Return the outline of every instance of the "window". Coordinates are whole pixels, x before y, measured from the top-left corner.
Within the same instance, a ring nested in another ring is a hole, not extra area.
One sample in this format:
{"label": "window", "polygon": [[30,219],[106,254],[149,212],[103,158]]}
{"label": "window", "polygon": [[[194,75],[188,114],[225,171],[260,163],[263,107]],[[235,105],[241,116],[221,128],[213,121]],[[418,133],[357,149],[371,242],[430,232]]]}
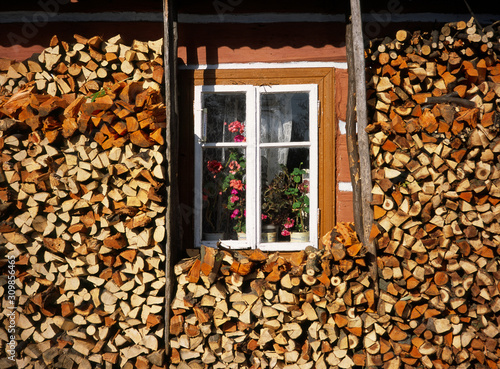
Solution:
{"label": "window", "polygon": [[195,90],[195,205],[195,244],[214,244],[219,239],[232,248],[243,248],[302,249],[309,245],[316,245],[317,233],[318,186],[317,143],[318,111],[317,85],[298,85],[258,86],[197,86]]}
{"label": "window", "polygon": [[[183,229],[183,245],[188,248],[201,245],[214,246],[220,238],[223,245],[233,248],[253,248],[288,251],[302,249],[310,245],[317,247],[321,236],[330,230],[335,222],[335,161],[334,68],[280,68],[276,69],[233,69],[184,70],[181,76],[181,121],[179,163],[180,198]],[[300,223],[309,233],[305,240],[292,237],[287,232],[297,231]],[[274,230],[270,222],[278,223],[279,228]],[[288,188],[288,193],[283,197],[283,187]],[[300,208],[302,219],[297,216]],[[295,194],[295,201],[289,200]],[[211,235],[215,230],[221,233]]]}

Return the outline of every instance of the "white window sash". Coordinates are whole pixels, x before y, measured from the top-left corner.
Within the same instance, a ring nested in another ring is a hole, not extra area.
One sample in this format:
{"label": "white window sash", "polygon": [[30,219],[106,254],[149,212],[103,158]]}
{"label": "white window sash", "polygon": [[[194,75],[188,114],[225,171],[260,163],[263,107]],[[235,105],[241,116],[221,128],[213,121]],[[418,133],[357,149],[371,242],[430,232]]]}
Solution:
{"label": "white window sash", "polygon": [[[315,84],[297,84],[293,85],[278,85],[257,87],[258,98],[257,101],[256,113],[257,117],[261,116],[260,105],[260,96],[264,93],[283,93],[304,92],[309,94],[309,141],[274,143],[260,143],[258,146],[258,151],[256,167],[260,168],[261,162],[260,150],[264,148],[291,148],[296,147],[309,148],[310,178],[309,177],[310,185],[309,197],[310,203],[309,222],[310,242],[285,242],[261,243],[260,238],[257,239],[256,247],[264,251],[289,251],[302,250],[309,246],[317,247],[318,229],[317,225],[318,217],[318,128],[318,86]],[[261,174],[259,169],[256,174],[257,187],[257,194],[261,194]],[[252,213],[258,218],[262,207],[260,195],[258,196],[256,213]],[[255,136],[260,139],[260,119],[255,126]],[[261,235],[261,222],[257,220],[257,234]]]}
{"label": "white window sash", "polygon": [[[194,111],[194,180],[195,184],[194,199],[194,241],[196,247],[200,247],[202,243],[203,205],[202,187],[203,167],[203,149],[209,147],[241,147],[245,148],[248,162],[249,148],[248,142],[244,143],[207,143],[202,139],[203,123],[202,94],[207,92],[222,93],[227,92],[246,93],[246,126],[255,125],[254,118],[255,95],[254,86],[246,85],[228,86],[211,85],[209,86],[195,86]],[[254,236],[244,241],[236,241],[224,240],[224,245],[233,248],[246,248],[255,243]],[[215,247],[218,241],[203,241],[204,246]],[[247,169],[246,175],[247,177],[247,182],[250,177]],[[249,188],[247,183],[247,191],[246,195],[248,199]],[[249,224],[247,219],[246,227],[248,231]],[[247,214],[248,212],[248,200],[247,201]]]}
{"label": "white window sash", "polygon": [[[249,248],[258,248],[264,251],[291,251],[304,249],[308,246],[317,247],[318,231],[318,124],[318,86],[314,84],[299,84],[295,85],[276,85],[272,86],[230,85],[195,86],[194,111],[194,145],[195,149],[194,158],[195,195],[194,202],[194,239],[196,248],[202,244],[202,184],[203,162],[203,148],[246,147],[246,210],[247,214],[246,221],[247,241],[221,240],[223,245],[234,249]],[[309,148],[309,155],[310,171],[309,176],[310,186],[309,197],[310,203],[309,222],[310,242],[284,242],[260,243],[261,225],[261,199],[260,150],[264,148],[295,148],[293,147]],[[309,94],[309,141],[293,142],[287,142],[259,143],[260,137],[260,94],[270,92],[304,92]],[[241,92],[246,93],[246,143],[238,143],[204,142],[202,139],[203,123],[202,94],[208,92]],[[203,241],[204,246],[215,247],[218,241]]]}

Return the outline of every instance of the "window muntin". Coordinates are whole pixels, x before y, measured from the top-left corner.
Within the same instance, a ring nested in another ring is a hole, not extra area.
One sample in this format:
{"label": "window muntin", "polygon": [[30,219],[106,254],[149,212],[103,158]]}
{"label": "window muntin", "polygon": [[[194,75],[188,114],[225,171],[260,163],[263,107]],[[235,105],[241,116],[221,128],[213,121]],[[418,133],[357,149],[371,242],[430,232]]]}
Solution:
{"label": "window muntin", "polygon": [[[218,86],[196,86],[195,94],[195,245],[215,246],[217,241],[208,240],[204,232],[208,230],[206,212],[208,208],[206,194],[210,181],[207,166],[209,160],[216,160],[225,168],[226,176],[229,171],[228,158],[236,152],[243,158],[246,165],[244,173],[239,174],[244,185],[244,191],[233,194],[237,197],[244,196],[246,216],[244,220],[246,235],[246,240],[238,240],[233,228],[237,219],[233,208],[229,208],[232,188],[227,186],[222,192],[225,198],[224,218],[228,219],[222,244],[234,248],[256,248],[274,250],[291,250],[302,249],[310,245],[317,246],[318,172],[317,155],[317,99],[317,85],[239,86]],[[281,165],[285,166],[291,174],[296,167],[303,171],[309,192],[307,196],[309,213],[306,219],[310,239],[306,241],[291,242],[278,231],[277,237],[268,237],[269,226],[264,218],[261,210],[265,202],[263,194],[273,179],[280,173]],[[240,122],[244,131],[235,130],[236,123],[229,129],[232,122]],[[237,210],[241,216],[241,203]]]}

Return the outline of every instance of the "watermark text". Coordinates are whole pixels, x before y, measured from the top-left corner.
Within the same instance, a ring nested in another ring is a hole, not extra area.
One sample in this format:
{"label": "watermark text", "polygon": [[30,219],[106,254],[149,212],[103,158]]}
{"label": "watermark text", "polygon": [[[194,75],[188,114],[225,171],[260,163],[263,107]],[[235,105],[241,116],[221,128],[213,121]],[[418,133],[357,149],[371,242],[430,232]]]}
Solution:
{"label": "watermark text", "polygon": [[23,24],[21,28],[20,34],[9,32],[7,38],[12,45],[23,44],[27,43],[38,34],[40,28],[44,27],[50,19],[56,16],[60,9],[61,5],[69,4],[70,0],[38,0],[37,3],[41,10],[35,12],[29,17],[22,17]]}
{"label": "watermark text", "polygon": [[16,279],[15,260],[15,256],[9,254],[8,259],[7,287],[5,299],[7,300],[7,304],[6,308],[8,309],[7,315],[8,319],[8,324],[7,331],[9,340],[6,346],[6,350],[7,356],[9,360],[15,361],[17,343],[16,342]]}

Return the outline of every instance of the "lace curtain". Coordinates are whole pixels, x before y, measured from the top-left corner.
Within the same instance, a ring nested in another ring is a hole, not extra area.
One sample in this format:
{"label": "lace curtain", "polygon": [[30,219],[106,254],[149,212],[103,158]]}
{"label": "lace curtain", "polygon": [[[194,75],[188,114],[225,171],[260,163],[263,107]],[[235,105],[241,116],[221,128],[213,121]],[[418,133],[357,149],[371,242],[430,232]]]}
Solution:
{"label": "lace curtain", "polygon": [[[292,137],[293,119],[293,115],[292,102],[293,94],[281,93],[279,94],[268,94],[262,95],[261,108],[260,137],[261,143],[281,143],[290,142]],[[287,165],[289,148],[279,148],[273,149],[262,150],[261,154],[262,170],[262,178],[265,183],[270,181],[281,171],[281,165]]]}
{"label": "lace curtain", "polygon": [[[260,95],[260,116],[257,122],[260,126],[260,143],[285,143],[293,141],[305,141],[309,139],[308,124],[309,120],[308,93],[281,92],[279,93],[264,93]],[[231,142],[233,135],[227,129],[223,122],[229,123],[235,120],[245,122],[245,95],[238,93],[229,93],[227,94],[209,94],[205,95],[204,107],[207,108],[207,142]],[[281,170],[281,165],[297,166],[302,162],[307,161],[307,153],[298,155],[300,149],[293,149],[293,154],[289,148],[261,149],[261,174],[264,185],[272,180]],[[218,159],[224,161],[224,157]]]}

